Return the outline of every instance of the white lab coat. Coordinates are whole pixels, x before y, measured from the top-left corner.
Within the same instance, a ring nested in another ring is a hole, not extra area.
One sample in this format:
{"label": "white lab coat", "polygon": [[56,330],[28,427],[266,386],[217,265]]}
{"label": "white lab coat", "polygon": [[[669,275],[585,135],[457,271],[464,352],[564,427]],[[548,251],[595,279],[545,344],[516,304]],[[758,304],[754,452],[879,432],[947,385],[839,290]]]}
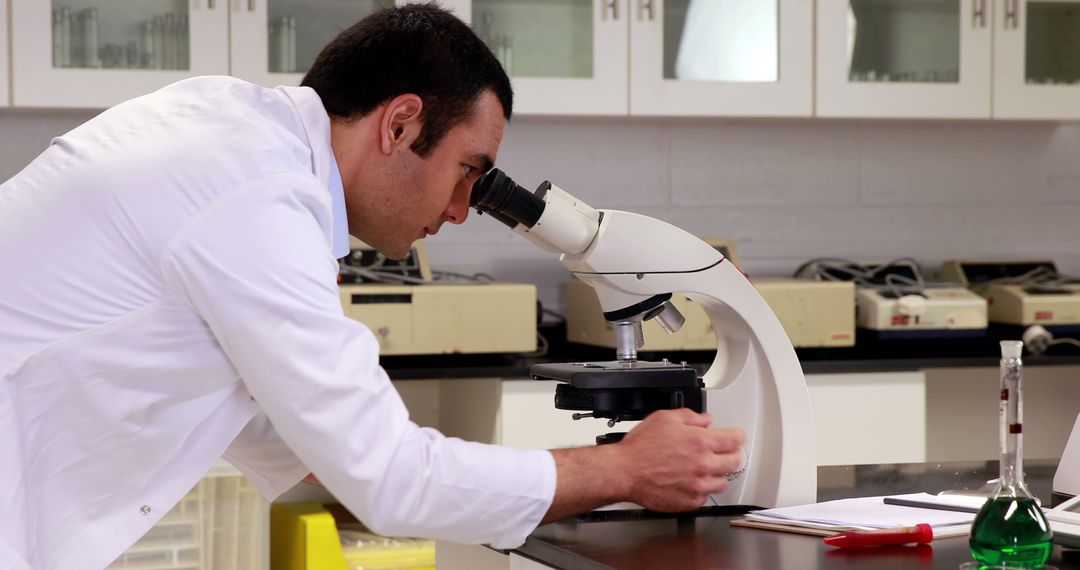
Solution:
{"label": "white lab coat", "polygon": [[376,531],[509,547],[520,544],[547,511],[555,491],[555,467],[551,453],[462,442],[415,426],[377,360],[377,342],[366,327],[343,316],[336,283],[337,265],[330,246],[345,235],[342,212],[333,213],[331,188],[341,186],[330,144],[329,119],[318,97],[309,88],[266,89],[224,76],[183,81],[113,108],[58,139],[26,169],[0,187],[0,527],[0,568],[71,569],[103,567],[124,551],[174,505],[223,453],[270,499],[312,470],[344,505]]}

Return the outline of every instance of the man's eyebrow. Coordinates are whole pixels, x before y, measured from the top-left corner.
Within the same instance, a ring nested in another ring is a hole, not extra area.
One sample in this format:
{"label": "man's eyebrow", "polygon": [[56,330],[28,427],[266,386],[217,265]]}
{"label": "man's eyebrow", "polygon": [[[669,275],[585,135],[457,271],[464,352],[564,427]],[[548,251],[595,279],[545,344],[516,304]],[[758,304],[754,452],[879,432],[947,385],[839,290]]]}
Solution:
{"label": "man's eyebrow", "polygon": [[481,172],[486,172],[492,169],[494,165],[494,160],[489,155],[481,153],[469,155],[468,159],[478,164]]}

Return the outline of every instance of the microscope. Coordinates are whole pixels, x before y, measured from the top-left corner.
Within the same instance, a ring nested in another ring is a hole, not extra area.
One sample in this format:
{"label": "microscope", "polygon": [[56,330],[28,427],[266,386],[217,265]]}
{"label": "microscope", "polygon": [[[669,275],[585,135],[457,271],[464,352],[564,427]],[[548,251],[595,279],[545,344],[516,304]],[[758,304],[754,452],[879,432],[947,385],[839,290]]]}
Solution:
{"label": "microscope", "polygon": [[[621,421],[641,420],[652,411],[685,407],[712,414],[716,427],[738,427],[746,432],[744,467],[722,492],[711,497],[719,505],[788,506],[816,501],[816,454],[813,419],[805,379],[794,349],[776,316],[742,272],[714,248],[693,235],[663,221],[625,211],[597,210],[547,181],[531,193],[495,168],[476,181],[469,202],[480,214],[488,214],[540,248],[556,254],[569,272],[594,288],[605,316],[616,331],[616,360],[607,362],[585,362],[535,365],[530,372],[534,379],[559,380],[554,402],[558,409],[585,410],[574,418],[591,417],[607,419],[609,428]],[[673,293],[681,293],[703,308],[717,334],[717,350],[713,362],[701,378],[693,367],[665,361],[651,362],[637,359],[637,350],[643,345],[642,322],[653,318],[667,331],[677,331],[685,319],[670,302]],[[608,434],[597,438],[599,444],[617,441],[622,434]]]}

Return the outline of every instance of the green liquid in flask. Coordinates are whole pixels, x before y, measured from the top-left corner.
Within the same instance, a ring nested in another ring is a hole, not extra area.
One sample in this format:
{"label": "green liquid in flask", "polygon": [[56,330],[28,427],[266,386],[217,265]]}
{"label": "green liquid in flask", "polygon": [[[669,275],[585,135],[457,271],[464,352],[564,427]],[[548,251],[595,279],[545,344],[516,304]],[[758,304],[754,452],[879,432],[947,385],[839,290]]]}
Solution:
{"label": "green liquid in flask", "polygon": [[1049,557],[1052,549],[1052,535],[1046,519],[1034,499],[1025,497],[1016,498],[1007,496],[990,499],[980,510],[974,522],[969,544],[973,558],[985,565],[1024,568],[1041,568]]}

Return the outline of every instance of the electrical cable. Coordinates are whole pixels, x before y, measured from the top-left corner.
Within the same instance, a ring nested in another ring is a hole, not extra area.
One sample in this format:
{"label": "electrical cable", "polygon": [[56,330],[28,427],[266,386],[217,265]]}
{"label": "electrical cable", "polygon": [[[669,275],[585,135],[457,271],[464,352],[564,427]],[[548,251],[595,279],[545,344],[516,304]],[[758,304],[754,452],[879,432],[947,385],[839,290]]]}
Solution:
{"label": "electrical cable", "polygon": [[1080,347],[1080,340],[1075,339],[1073,338],[1064,337],[1060,338],[1056,338],[1048,342],[1046,346],[1050,346],[1062,344],[1069,344],[1075,346]]}
{"label": "electrical cable", "polygon": [[[793,276],[797,278],[802,277],[802,272],[814,265],[831,264],[840,264],[851,265],[866,270],[866,267],[850,260],[839,258],[831,258],[826,257],[811,259],[803,263],[794,271]],[[815,267],[815,277],[819,269]]]}
{"label": "electrical cable", "polygon": [[[884,263],[870,265],[840,258],[814,258],[800,265],[793,274],[796,278],[810,277],[825,281],[850,282],[861,288],[891,291],[897,298],[907,295],[924,295],[924,289],[935,288],[957,287],[956,283],[942,282],[926,282],[923,277],[921,267],[915,259],[910,257],[898,257]],[[898,274],[893,271],[898,267],[909,266],[914,277]]]}
{"label": "electrical cable", "polygon": [[394,284],[426,284],[431,282],[421,278],[383,271],[378,271],[352,266],[343,265],[340,269],[342,274],[350,275],[362,278],[372,282]]}
{"label": "electrical cable", "polygon": [[1014,276],[1002,277],[980,282],[975,285],[1005,284],[1056,286],[1061,285],[1067,282],[1076,280],[1071,277],[1060,274],[1055,270],[1044,265],[1035,268],[1020,275]]}
{"label": "electrical cable", "polygon": [[561,322],[565,322],[566,320],[565,316],[555,311],[545,308],[541,310],[543,315],[548,315],[554,317]]}
{"label": "electrical cable", "polygon": [[362,278],[367,281],[379,283],[421,285],[430,284],[439,281],[461,280],[465,284],[481,284],[493,282],[495,278],[485,273],[479,273],[471,275],[447,271],[433,271],[433,276],[430,280],[408,275],[408,268],[403,266],[395,267],[385,267],[385,269],[373,269],[380,266],[376,264],[366,267],[360,267],[340,262],[339,267],[340,273]]}
{"label": "electrical cable", "polygon": [[550,343],[543,334],[538,331],[536,334],[538,347],[536,351],[527,353],[521,353],[521,356],[528,357],[542,357],[548,354],[550,347]]}
{"label": "electrical cable", "polygon": [[433,281],[445,281],[458,280],[476,283],[487,283],[495,281],[495,278],[488,274],[484,273],[478,273],[471,275],[461,273],[439,270],[441,271],[433,271]]}

